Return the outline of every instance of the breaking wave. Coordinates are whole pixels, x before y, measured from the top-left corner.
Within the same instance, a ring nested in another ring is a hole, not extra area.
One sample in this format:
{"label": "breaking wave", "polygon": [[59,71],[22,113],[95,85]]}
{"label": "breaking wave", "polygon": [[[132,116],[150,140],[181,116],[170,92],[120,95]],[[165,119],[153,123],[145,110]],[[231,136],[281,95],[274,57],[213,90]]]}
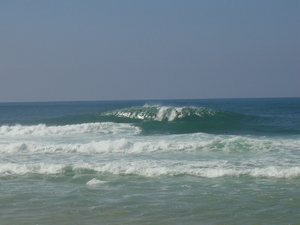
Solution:
{"label": "breaking wave", "polygon": [[7,125],[0,126],[0,136],[21,136],[19,135],[28,136],[42,136],[61,135],[84,134],[86,133],[91,134],[119,134],[126,133],[137,134],[140,132],[139,128],[133,126],[129,124],[116,123],[108,122],[101,123],[97,122],[95,123],[90,123],[76,124],[56,126],[48,126],[44,124],[32,125],[19,125],[19,124],[11,126]]}
{"label": "breaking wave", "polygon": [[[40,135],[47,134],[51,135],[69,133],[110,133],[119,132],[123,129],[130,126],[135,130],[130,131],[147,135],[160,134],[181,134],[196,133],[200,132],[214,134],[222,134],[226,133],[237,134],[300,134],[300,130],[296,126],[285,127],[283,122],[279,127],[278,118],[274,118],[270,116],[263,116],[251,115],[221,110],[216,110],[207,108],[190,106],[180,107],[154,105],[154,106],[145,105],[143,106],[136,106],[129,108],[118,109],[94,114],[66,116],[42,120],[38,121],[38,124],[26,125],[2,125],[0,128],[0,135],[21,135],[25,134]],[[290,128],[295,127],[295,130]]]}
{"label": "breaking wave", "polygon": [[[123,154],[148,153],[161,152],[220,152],[228,154],[236,154],[259,153],[267,152],[272,153],[282,152],[286,154],[286,151],[298,151],[300,144],[299,138],[274,139],[265,137],[249,137],[229,135],[215,135],[200,133],[195,134],[189,134],[162,136],[154,136],[151,138],[137,135],[132,137],[104,136],[95,135],[86,137],[81,135],[77,136],[69,136],[65,135],[58,136],[53,139],[46,136],[35,139],[19,138],[15,137],[11,140],[6,139],[0,143],[0,153],[18,153],[23,154],[27,153],[50,154],[65,154],[69,153],[90,154],[122,153]],[[130,129],[136,130],[130,127]]]}
{"label": "breaking wave", "polygon": [[[256,167],[245,167],[241,168],[230,164],[225,161],[197,162],[189,162],[187,165],[182,162],[166,161],[156,162],[158,161],[145,160],[130,162],[120,160],[122,161],[103,163],[102,165],[96,164],[85,164],[72,165],[39,163],[31,164],[0,163],[0,175],[13,175],[36,174],[46,174],[50,175],[59,174],[70,176],[76,176],[76,174],[92,174],[135,175],[146,177],[173,176],[192,176],[210,178],[215,178],[227,176],[237,177],[241,177],[245,176],[252,177],[281,178],[300,178],[300,167],[298,166],[287,167],[283,166],[263,166],[259,165]],[[88,185],[104,182],[96,179],[89,181]]]}

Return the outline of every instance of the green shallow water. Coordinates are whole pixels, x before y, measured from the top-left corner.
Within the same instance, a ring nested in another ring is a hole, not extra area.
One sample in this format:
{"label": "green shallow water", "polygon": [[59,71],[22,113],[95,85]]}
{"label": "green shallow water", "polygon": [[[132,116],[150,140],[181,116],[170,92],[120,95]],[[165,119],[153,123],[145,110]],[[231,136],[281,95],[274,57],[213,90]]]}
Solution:
{"label": "green shallow water", "polygon": [[[239,177],[235,178],[227,177],[214,179],[189,176],[164,177],[156,178],[145,178],[137,176],[126,176],[104,175],[99,176],[91,175],[84,175],[76,177],[62,177],[52,176],[44,177],[36,176],[26,180],[22,177],[11,177],[9,186],[1,185],[1,196],[0,201],[2,216],[2,224],[137,224],[263,224],[298,224],[300,217],[298,211],[300,202],[299,193],[299,180]],[[1,184],[6,180],[1,179]]]}

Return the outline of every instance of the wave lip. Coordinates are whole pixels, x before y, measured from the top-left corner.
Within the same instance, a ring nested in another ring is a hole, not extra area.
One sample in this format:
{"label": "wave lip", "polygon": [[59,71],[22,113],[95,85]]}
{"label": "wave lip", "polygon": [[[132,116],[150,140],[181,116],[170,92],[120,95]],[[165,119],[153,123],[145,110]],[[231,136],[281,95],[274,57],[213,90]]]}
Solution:
{"label": "wave lip", "polygon": [[140,120],[144,120],[167,121],[173,121],[177,119],[182,119],[192,117],[212,117],[220,113],[224,113],[223,111],[219,111],[215,110],[190,106],[191,107],[183,107],[161,106],[152,106],[146,105],[142,107],[135,107],[115,110],[107,112],[101,114],[101,116],[112,116],[120,118],[126,118]]}

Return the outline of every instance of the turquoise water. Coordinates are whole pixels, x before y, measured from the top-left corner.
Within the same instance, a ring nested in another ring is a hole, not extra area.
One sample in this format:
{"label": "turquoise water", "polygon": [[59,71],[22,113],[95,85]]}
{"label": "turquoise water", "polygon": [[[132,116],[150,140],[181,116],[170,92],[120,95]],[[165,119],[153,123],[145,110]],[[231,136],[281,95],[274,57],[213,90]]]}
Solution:
{"label": "turquoise water", "polygon": [[0,204],[1,224],[299,224],[300,191],[300,98],[295,98],[282,99],[177,100],[141,101],[22,103],[0,103]]}

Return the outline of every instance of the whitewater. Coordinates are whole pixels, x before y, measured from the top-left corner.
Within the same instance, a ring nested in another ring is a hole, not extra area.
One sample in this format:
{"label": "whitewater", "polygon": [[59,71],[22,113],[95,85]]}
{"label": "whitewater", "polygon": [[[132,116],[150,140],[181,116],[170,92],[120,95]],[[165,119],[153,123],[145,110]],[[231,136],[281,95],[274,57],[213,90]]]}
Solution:
{"label": "whitewater", "polygon": [[0,224],[194,224],[299,224],[300,191],[300,98],[286,98],[284,99],[242,99],[196,100],[111,101],[95,102],[0,103],[0,212],[2,220]]}

